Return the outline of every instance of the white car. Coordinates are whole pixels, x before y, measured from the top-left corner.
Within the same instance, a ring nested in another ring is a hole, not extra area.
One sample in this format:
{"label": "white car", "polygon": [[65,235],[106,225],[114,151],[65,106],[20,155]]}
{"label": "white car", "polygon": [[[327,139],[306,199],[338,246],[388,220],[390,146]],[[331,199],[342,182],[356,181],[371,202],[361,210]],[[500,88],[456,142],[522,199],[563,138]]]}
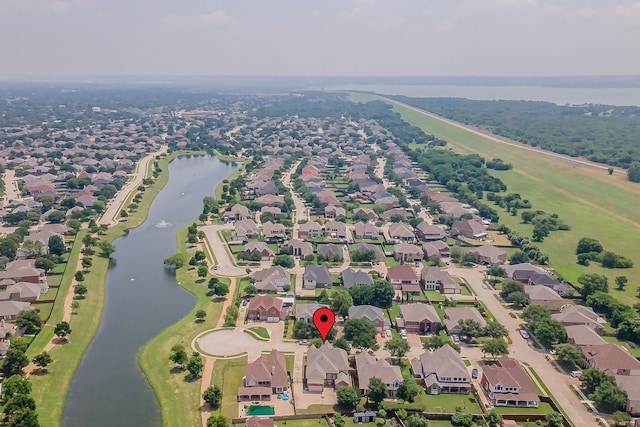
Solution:
{"label": "white car", "polygon": [[392,333],[390,329],[387,329],[385,332],[388,337],[392,337]]}
{"label": "white car", "polygon": [[521,329],[522,330],[519,330],[520,335],[525,339],[529,339],[530,337],[529,333],[525,330]]}

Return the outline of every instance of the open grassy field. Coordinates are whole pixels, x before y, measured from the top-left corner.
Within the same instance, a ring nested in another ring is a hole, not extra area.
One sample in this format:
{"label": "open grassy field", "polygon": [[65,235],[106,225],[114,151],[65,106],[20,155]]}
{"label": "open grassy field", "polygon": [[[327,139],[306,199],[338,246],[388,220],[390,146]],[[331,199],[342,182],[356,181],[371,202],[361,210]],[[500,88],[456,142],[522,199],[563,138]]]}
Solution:
{"label": "open grassy field", "polygon": [[237,390],[242,384],[242,380],[247,362],[247,356],[239,358],[227,360],[221,359],[216,359],[212,375],[211,384],[220,386],[224,392],[221,406],[216,412],[228,418],[236,418],[238,415],[238,403],[236,398],[237,394],[234,390]]}
{"label": "open grassy field", "polygon": [[[447,147],[463,154],[477,153],[488,159],[498,157],[514,166],[511,171],[488,171],[504,181],[509,192],[521,194],[523,198],[530,200],[534,209],[540,209],[550,213],[556,213],[572,228],[568,231],[554,232],[538,246],[550,257],[551,264],[562,276],[573,283],[582,273],[597,273],[607,275],[612,289],[615,276],[625,275],[630,279],[626,291],[611,290],[612,294],[624,302],[631,304],[636,302],[636,286],[640,281],[640,258],[636,249],[640,236],[640,185],[628,182],[621,173],[608,176],[607,172],[576,166],[565,161],[497,142],[395,104],[394,109],[399,112],[406,121],[448,142]],[[581,237],[592,237],[600,240],[605,249],[631,258],[636,265],[630,269],[605,269],[593,264],[587,268],[576,264],[575,250],[577,242]],[[521,219],[501,211],[499,221],[530,236],[533,227],[519,223]],[[381,98],[370,95],[354,94],[352,100],[365,101]]]}

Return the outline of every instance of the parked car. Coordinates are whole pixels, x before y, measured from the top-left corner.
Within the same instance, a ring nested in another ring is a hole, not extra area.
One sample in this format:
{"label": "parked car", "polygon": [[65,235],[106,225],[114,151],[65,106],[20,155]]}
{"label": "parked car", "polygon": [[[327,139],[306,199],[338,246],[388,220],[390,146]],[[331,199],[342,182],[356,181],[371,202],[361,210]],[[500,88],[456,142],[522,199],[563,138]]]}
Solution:
{"label": "parked car", "polygon": [[214,266],[214,270],[218,270],[219,266],[217,264],[215,265]]}
{"label": "parked car", "polygon": [[478,370],[477,368],[473,368],[472,371],[472,377],[473,379],[477,379],[478,377]]}
{"label": "parked car", "polygon": [[581,376],[582,375],[582,371],[578,370],[577,371],[573,371],[571,372],[571,376],[577,378]]}
{"label": "parked car", "polygon": [[460,340],[459,336],[457,335],[452,335],[452,337],[455,343],[458,343]]}
{"label": "parked car", "polygon": [[531,338],[530,337],[529,333],[526,330],[520,329],[519,332],[522,337],[522,338],[527,339]]}
{"label": "parked car", "polygon": [[401,337],[403,340],[407,340],[407,334],[405,329],[401,329],[400,331]]}
{"label": "parked car", "polygon": [[388,329],[385,331],[387,336],[390,337],[392,337],[392,333],[390,329]]}

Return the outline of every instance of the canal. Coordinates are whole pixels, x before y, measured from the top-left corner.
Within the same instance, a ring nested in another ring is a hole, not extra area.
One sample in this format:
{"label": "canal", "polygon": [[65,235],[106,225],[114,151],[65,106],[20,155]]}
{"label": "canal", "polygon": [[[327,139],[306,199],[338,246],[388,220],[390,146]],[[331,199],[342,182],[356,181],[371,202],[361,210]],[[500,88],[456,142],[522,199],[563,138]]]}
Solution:
{"label": "canal", "polygon": [[179,286],[173,274],[163,268],[163,260],[176,251],[176,231],[191,222],[201,213],[203,196],[214,195],[214,188],[237,168],[210,156],[178,158],[169,164],[169,181],[152,203],[147,222],[115,241],[116,250],[112,257],[114,261],[106,277],[106,298],[99,330],[87,350],[72,381],[63,414],[62,425],[66,427],[96,427],[119,426],[156,427],[162,425],[159,403],[151,387],[138,365],[138,355],[142,346],[161,331],[186,315],[194,306],[195,298]]}

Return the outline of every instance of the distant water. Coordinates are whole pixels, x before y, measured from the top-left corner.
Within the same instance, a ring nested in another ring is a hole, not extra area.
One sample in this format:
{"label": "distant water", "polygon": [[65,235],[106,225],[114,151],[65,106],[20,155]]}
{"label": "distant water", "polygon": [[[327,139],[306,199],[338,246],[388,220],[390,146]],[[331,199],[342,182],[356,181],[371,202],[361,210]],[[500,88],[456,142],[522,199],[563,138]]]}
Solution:
{"label": "distant water", "polygon": [[621,106],[640,106],[640,88],[579,88],[557,87],[527,86],[476,86],[454,85],[355,85],[328,86],[323,89],[328,90],[347,90],[370,91],[386,95],[401,95],[415,97],[455,97],[482,100],[525,100],[550,102],[560,105],[603,104]]}

